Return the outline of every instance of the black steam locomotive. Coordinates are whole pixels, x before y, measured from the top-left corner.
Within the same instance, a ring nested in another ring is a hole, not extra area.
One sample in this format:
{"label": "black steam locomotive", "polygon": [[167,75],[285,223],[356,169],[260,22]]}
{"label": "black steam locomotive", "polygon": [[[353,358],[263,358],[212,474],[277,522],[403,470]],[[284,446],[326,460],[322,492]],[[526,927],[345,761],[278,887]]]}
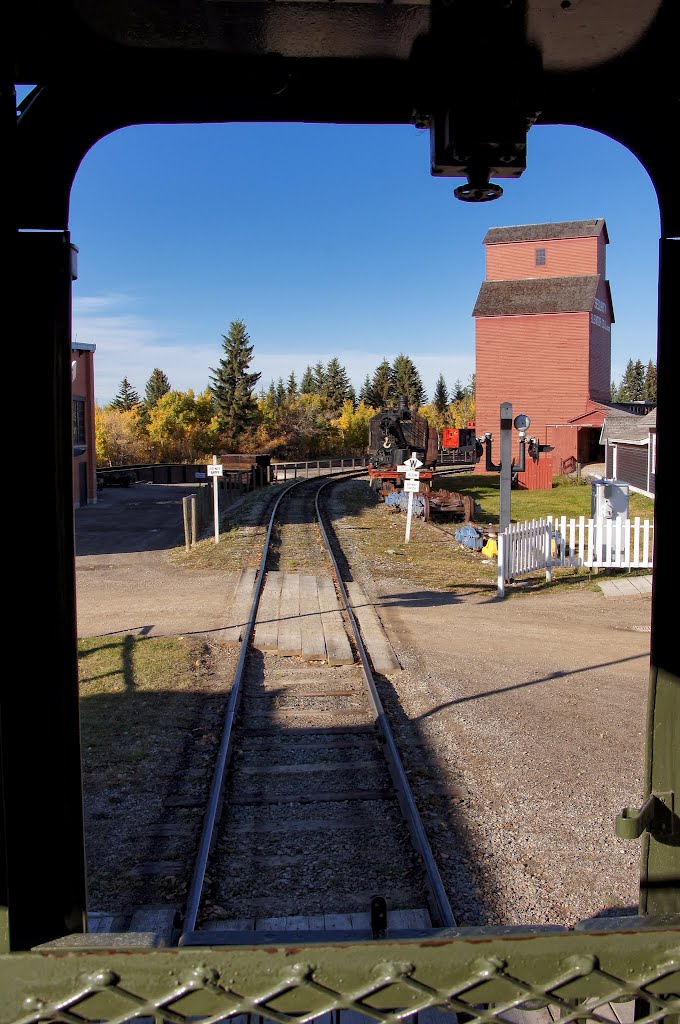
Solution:
{"label": "black steam locomotive", "polygon": [[424,468],[432,469],[437,462],[437,435],[435,430],[429,427],[427,421],[414,410],[410,410],[406,397],[402,397],[398,408],[385,408],[369,421],[369,470],[395,470],[398,465],[403,464],[415,452]]}
{"label": "black steam locomotive", "polygon": [[433,468],[439,466],[453,467],[453,471],[463,471],[476,465],[481,455],[481,445],[475,436],[474,427],[447,427],[442,430],[440,440],[435,429],[429,425],[425,417],[410,409],[406,396],[402,396],[396,409],[383,409],[369,421],[369,473],[371,485],[385,493],[403,484],[403,474],[398,472],[396,467],[405,464],[414,452],[423,465],[420,475],[424,490],[428,490]]}

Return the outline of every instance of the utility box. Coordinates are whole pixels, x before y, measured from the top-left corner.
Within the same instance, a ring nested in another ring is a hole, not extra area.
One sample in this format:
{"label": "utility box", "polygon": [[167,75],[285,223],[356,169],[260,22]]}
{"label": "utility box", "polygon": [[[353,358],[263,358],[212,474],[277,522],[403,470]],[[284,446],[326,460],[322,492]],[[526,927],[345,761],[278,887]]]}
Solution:
{"label": "utility box", "polygon": [[592,480],[591,503],[591,515],[593,519],[615,520],[619,518],[628,518],[629,512],[629,485],[602,478]]}

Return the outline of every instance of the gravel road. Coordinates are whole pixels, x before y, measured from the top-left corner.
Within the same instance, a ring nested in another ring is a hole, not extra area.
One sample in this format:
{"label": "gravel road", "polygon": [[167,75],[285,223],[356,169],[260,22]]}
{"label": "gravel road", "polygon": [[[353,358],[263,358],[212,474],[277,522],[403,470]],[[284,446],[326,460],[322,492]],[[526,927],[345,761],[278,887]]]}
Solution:
{"label": "gravel road", "polygon": [[[613,820],[622,807],[641,799],[649,652],[650,598],[605,599],[600,592],[581,590],[515,596],[500,602],[483,594],[464,596],[417,587],[374,566],[362,543],[363,533],[354,529],[341,530],[342,542],[357,578],[372,597],[405,671],[382,682],[381,695],[400,736],[408,766],[422,780],[420,803],[459,923],[468,925],[542,923],[569,925],[593,915],[609,915],[637,905],[639,844],[616,839]],[[342,511],[341,490],[335,504],[336,516]]]}

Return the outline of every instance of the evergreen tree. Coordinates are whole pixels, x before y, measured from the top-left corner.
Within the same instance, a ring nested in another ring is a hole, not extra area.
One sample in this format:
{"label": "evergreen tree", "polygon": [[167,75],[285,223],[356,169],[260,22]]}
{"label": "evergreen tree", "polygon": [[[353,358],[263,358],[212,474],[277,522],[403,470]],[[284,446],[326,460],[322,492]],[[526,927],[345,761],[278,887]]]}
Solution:
{"label": "evergreen tree", "polygon": [[657,371],[656,364],[650,360],[647,365],[644,384],[643,397],[645,401],[652,403],[657,403]]}
{"label": "evergreen tree", "polygon": [[144,406],[147,411],[154,407],[160,399],[171,390],[170,382],[165,372],[159,368],[155,368],[147,381],[145,388]]}
{"label": "evergreen tree", "polygon": [[387,359],[383,359],[374,372],[371,382],[370,388],[371,394],[369,404],[376,408],[383,408],[388,407],[393,403],[394,397],[394,391],[392,371],[389,363]]}
{"label": "evergreen tree", "polygon": [[313,368],[312,372],[313,376],[313,389],[312,393],[319,395],[324,394],[325,376],[325,369],[322,362],[320,360]]}
{"label": "evergreen tree", "polygon": [[436,383],[432,403],[434,407],[439,414],[443,414],[449,403],[448,391],[442,374],[440,374]]}
{"label": "evergreen tree", "polygon": [[634,401],[635,383],[635,367],[632,359],[629,359],[620,384],[618,390],[618,402],[627,402]]}
{"label": "evergreen tree", "polygon": [[338,413],[342,408],[343,404],[350,396],[350,382],[346,371],[337,358],[333,357],[328,363],[324,373],[322,394],[326,397],[332,410]]}
{"label": "evergreen tree", "polygon": [[287,385],[287,394],[290,399],[295,399],[298,395],[298,391],[296,378],[294,372],[291,372],[288,378]]}
{"label": "evergreen tree", "polygon": [[347,399],[351,402],[353,410],[355,410],[357,406],[357,399],[356,392],[354,387],[350,382],[348,390]]}
{"label": "evergreen tree", "polygon": [[243,431],[253,424],[257,416],[257,404],[252,391],[262,374],[247,372],[252,359],[253,349],[245,324],[241,319],[230,323],[228,334],[222,336],[224,355],[217,368],[211,368],[211,390],[222,428],[227,430],[231,435],[232,442],[236,445]]}
{"label": "evergreen tree", "polygon": [[392,375],[394,391],[398,400],[404,394],[407,398],[409,407],[416,408],[425,404],[427,397],[419,372],[410,357],[401,353],[395,358],[392,368]]}
{"label": "evergreen tree", "polygon": [[359,401],[364,403],[367,405],[372,405],[372,393],[370,376],[367,373],[359,393]]}
{"label": "evergreen tree", "polygon": [[645,368],[639,359],[634,363],[633,372],[633,381],[634,401],[641,401],[644,399],[645,383]]}
{"label": "evergreen tree", "polygon": [[300,390],[301,394],[310,394],[314,393],[314,375],[311,367],[307,366],[301,379]]}
{"label": "evergreen tree", "polygon": [[476,373],[472,373],[469,379],[468,384],[464,390],[464,397],[468,397],[474,399],[476,398]]}
{"label": "evergreen tree", "polygon": [[126,376],[122,381],[118,392],[116,396],[110,404],[111,408],[121,411],[128,411],[132,409],[140,403],[140,399],[139,394],[132,388]]}
{"label": "evergreen tree", "polygon": [[465,397],[466,397],[466,391],[461,382],[458,378],[454,383],[454,384],[451,390],[451,401],[459,401]]}
{"label": "evergreen tree", "polygon": [[285,405],[286,395],[286,388],[283,381],[282,377],[279,377],[276,387],[276,402],[278,407]]}

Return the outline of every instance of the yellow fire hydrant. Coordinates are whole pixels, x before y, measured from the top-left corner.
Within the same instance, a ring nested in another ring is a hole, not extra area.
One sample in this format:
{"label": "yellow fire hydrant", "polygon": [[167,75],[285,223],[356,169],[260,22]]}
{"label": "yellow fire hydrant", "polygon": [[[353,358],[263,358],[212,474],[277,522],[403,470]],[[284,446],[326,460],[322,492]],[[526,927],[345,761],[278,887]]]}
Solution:
{"label": "yellow fire hydrant", "polygon": [[496,536],[490,535],[486,543],[481,550],[482,555],[488,558],[497,557],[498,551]]}

